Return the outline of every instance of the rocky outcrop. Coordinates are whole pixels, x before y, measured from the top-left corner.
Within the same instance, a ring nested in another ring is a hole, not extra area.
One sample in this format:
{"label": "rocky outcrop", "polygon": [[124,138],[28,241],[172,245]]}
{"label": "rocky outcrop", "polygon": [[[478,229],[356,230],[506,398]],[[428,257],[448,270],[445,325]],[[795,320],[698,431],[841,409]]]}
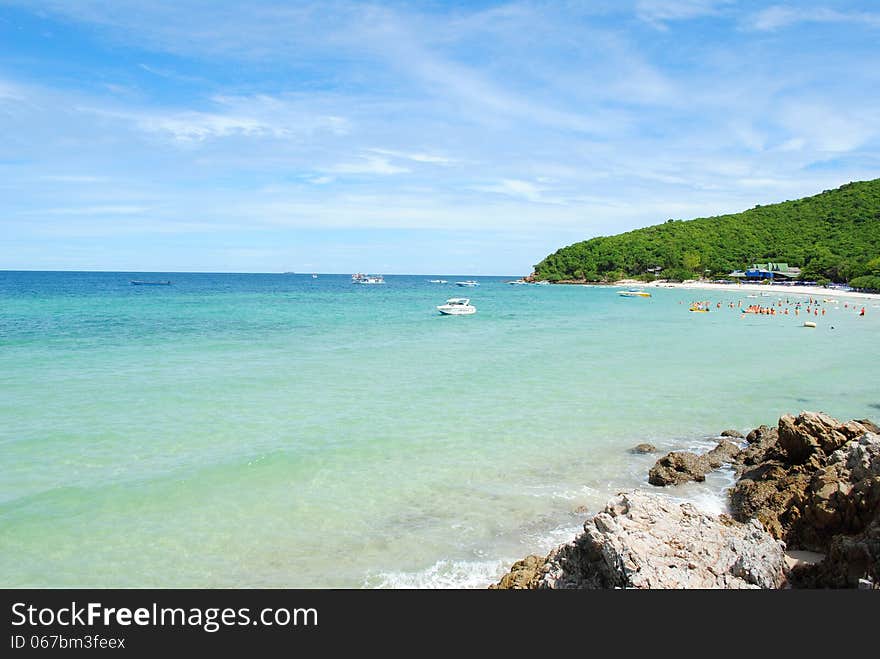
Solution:
{"label": "rocky outcrop", "polygon": [[672,452],[657,461],[649,473],[649,482],[656,486],[675,485],[691,481],[703,482],[707,474],[725,464],[733,462],[741,450],[739,446],[727,440],[722,440],[714,449],[702,455],[680,451]]}
{"label": "rocky outcrop", "polygon": [[[805,412],[797,416],[783,415],[775,429],[764,425],[748,433],[744,450],[726,439],[705,455],[675,451],[658,460],[651,472],[651,483],[664,484],[704,479],[707,472],[727,462],[736,465],[738,479],[729,496],[734,518],[702,514],[689,504],[677,503],[659,494],[629,492],[618,495],[584,525],[584,532],[546,557],[530,556],[516,564],[495,588],[778,588],[788,579],[795,587],[880,587],[880,434],[876,425],[867,420],[842,422],[822,413]],[[785,546],[792,555],[809,555],[808,550],[822,553],[809,561],[789,558],[790,571],[786,573]]]}
{"label": "rocky outcrop", "polygon": [[787,414],[780,418],[778,426],[778,445],[784,453],[789,464],[802,464],[811,462],[815,466],[821,466],[825,457],[842,447],[845,443],[860,436],[870,429],[856,421],[842,423],[823,413],[804,412],[796,417]]}
{"label": "rocky outcrop", "polygon": [[724,437],[742,439],[744,436],[738,431],[732,429],[728,429],[721,432],[719,436]]}
{"label": "rocky outcrop", "polygon": [[641,443],[630,449],[630,453],[637,454],[645,454],[654,453],[658,450],[654,445],[647,443]]}
{"label": "rocky outcrop", "polygon": [[741,521],[756,518],[776,537],[785,541],[790,547],[818,550],[825,550],[835,535],[857,533],[864,529],[872,517],[880,499],[880,489],[874,481],[880,474],[870,475],[875,446],[877,435],[869,431],[871,425],[853,421],[843,423],[824,414],[807,412],[795,417],[787,414],[780,419],[776,435],[764,426],[749,434],[750,446],[738,457],[740,477],[731,492],[731,506],[735,518]]}
{"label": "rocky outcrop", "polygon": [[546,562],[546,558],[535,555],[529,555],[525,559],[515,562],[509,572],[503,576],[499,583],[491,585],[490,589],[537,589],[543,575]]}
{"label": "rocky outcrop", "polygon": [[862,587],[866,584],[872,588],[880,588],[880,514],[860,533],[852,536],[838,535],[832,541],[827,555],[821,563],[794,570],[790,577],[796,587],[824,588],[855,588]]}
{"label": "rocky outcrop", "polygon": [[773,539],[756,521],[740,524],[725,516],[713,516],[699,512],[692,504],[674,502],[662,495],[628,491],[612,499],[601,512],[585,523],[584,532],[573,541],[552,551],[542,568],[542,575],[536,586],[542,588],[577,588],[594,589],[617,588],[779,588],[785,580],[784,545]]}

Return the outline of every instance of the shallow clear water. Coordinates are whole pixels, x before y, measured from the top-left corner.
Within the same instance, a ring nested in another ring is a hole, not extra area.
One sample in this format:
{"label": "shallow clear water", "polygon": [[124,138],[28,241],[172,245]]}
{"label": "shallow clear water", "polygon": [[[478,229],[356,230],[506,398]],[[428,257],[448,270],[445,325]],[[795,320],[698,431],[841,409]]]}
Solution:
{"label": "shallow clear water", "polygon": [[[742,316],[725,302],[768,303],[772,298],[749,300],[742,294],[656,289],[651,299],[621,298],[613,288],[504,285],[502,278],[484,278],[475,290],[428,283],[434,276],[388,276],[386,286],[353,286],[348,276],[1,272],[0,277],[0,570],[4,586],[177,586],[234,587],[485,586],[521,555],[545,550],[571,532],[610,495],[625,487],[644,487],[653,456],[631,456],[626,449],[646,440],[663,449],[708,446],[720,429],[772,424],[782,413],[821,409],[844,419],[880,416],[878,379],[880,308],[869,301],[865,318],[831,303],[813,331],[801,327],[805,316]],[[721,471],[702,484],[667,492],[718,509],[729,475]],[[442,317],[433,307],[457,296],[470,296],[479,313],[469,317]],[[713,314],[687,313],[694,294],[713,301]],[[130,286],[129,279],[172,279],[172,287]],[[451,282],[466,276],[442,275]]]}

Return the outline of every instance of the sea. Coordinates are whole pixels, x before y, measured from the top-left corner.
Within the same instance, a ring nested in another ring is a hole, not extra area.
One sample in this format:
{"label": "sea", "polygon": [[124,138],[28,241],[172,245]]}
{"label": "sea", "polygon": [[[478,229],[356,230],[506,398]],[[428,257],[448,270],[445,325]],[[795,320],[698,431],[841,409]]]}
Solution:
{"label": "sea", "polygon": [[[880,417],[880,306],[877,301],[821,302],[815,329],[802,327],[807,315],[743,315],[735,304],[807,301],[792,289],[754,300],[742,293],[655,288],[650,298],[621,298],[616,287],[507,285],[512,278],[459,275],[385,276],[385,285],[352,285],[350,274],[233,274],[0,271],[0,573],[3,587],[101,587],[484,588],[501,576],[513,561],[568,540],[616,492],[631,488],[651,490],[646,474],[658,455],[633,455],[629,448],[647,441],[661,451],[710,448],[722,429],[747,430],[802,410],[821,410],[842,419]],[[710,512],[722,512],[733,475],[722,468],[703,483],[662,490]],[[470,297],[478,312],[471,316],[441,316],[435,308],[451,297]],[[710,301],[711,313],[689,313],[694,299]],[[131,280],[172,281],[168,286],[136,286]],[[455,287],[460,279],[477,279],[478,288]]]}

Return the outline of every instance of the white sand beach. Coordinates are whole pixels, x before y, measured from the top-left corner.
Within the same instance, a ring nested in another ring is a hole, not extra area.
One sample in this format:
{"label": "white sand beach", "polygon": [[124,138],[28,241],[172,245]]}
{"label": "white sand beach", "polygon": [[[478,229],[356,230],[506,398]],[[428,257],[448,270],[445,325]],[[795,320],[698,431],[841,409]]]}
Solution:
{"label": "white sand beach", "polygon": [[771,284],[745,283],[735,283],[725,284],[706,281],[697,281],[678,283],[670,283],[663,281],[651,282],[623,281],[616,284],[623,286],[639,285],[646,288],[653,287],[672,288],[690,290],[708,290],[749,293],[767,293],[790,296],[796,295],[808,297],[827,298],[845,298],[880,301],[880,294],[874,294],[851,291],[846,291],[818,286],[802,286]]}

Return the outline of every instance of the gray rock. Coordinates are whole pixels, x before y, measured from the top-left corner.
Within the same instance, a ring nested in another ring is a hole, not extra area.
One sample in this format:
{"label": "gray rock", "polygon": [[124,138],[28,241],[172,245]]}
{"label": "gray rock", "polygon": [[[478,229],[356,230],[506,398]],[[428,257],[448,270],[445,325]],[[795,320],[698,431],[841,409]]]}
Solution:
{"label": "gray rock", "polygon": [[654,445],[647,443],[641,443],[630,449],[630,453],[637,454],[645,454],[654,453],[658,450]]}
{"label": "gray rock", "polygon": [[539,584],[540,588],[638,588],[642,589],[677,588],[779,588],[785,581],[784,544],[773,539],[755,519],[742,525],[725,516],[716,517],[699,512],[692,504],[676,503],[660,495],[637,492],[625,492],[612,499],[601,512],[585,523],[584,532],[573,541],[554,550],[547,558]]}
{"label": "gray rock", "polygon": [[721,437],[738,438],[743,438],[744,436],[738,431],[731,429],[721,431],[720,435]]}

